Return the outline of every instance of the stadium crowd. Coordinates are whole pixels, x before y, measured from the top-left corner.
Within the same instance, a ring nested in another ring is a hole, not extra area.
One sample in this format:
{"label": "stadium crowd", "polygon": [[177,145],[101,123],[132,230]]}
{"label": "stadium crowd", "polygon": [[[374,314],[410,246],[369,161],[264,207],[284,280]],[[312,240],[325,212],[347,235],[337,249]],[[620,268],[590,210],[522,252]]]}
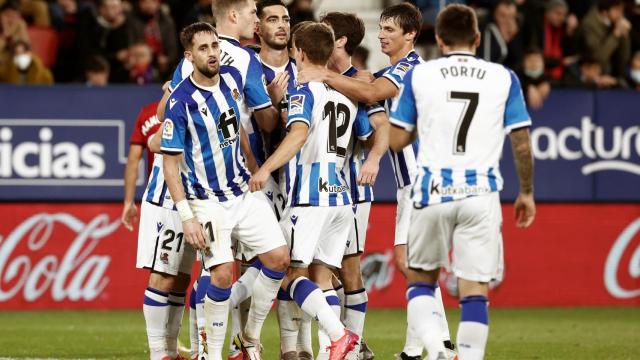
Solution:
{"label": "stadium crowd", "polygon": [[[195,21],[213,22],[210,0],[0,0],[0,82],[18,84],[85,83],[89,85],[105,85],[109,83],[131,83],[136,84],[159,83],[167,80],[183,53],[178,41],[178,30]],[[422,12],[424,23],[418,46],[426,59],[438,56],[433,31],[435,16],[442,6],[451,3],[465,3],[475,8],[479,18],[482,35],[479,57],[505,64],[519,73],[529,105],[535,107],[540,105],[552,87],[590,88],[630,88],[640,90],[640,6],[636,1],[626,0],[412,0]],[[295,0],[288,3],[292,26],[301,21],[315,19],[313,0]],[[387,5],[398,1],[386,0]]]}

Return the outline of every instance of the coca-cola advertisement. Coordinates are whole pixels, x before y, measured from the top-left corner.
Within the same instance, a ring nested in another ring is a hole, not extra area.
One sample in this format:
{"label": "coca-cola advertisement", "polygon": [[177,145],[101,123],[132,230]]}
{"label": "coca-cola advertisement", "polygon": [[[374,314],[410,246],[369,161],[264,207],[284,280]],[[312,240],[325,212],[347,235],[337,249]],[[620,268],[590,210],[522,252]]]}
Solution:
{"label": "coca-cola advertisement", "polygon": [[[135,269],[137,230],[129,233],[119,222],[121,206],[117,204],[6,204],[0,204],[4,220],[0,225],[0,308],[13,310],[83,308],[101,309],[140,308],[147,277],[146,271]],[[505,276],[501,282],[492,283],[491,306],[581,306],[640,305],[640,204],[539,204],[536,221],[529,229],[515,229],[512,205],[504,204],[503,209],[503,232],[505,255]],[[395,219],[395,204],[375,204],[372,209],[363,266],[370,307],[404,307],[406,282],[395,268],[393,260],[393,239]],[[441,278],[441,285],[447,306],[456,306],[456,277],[445,272]]]}

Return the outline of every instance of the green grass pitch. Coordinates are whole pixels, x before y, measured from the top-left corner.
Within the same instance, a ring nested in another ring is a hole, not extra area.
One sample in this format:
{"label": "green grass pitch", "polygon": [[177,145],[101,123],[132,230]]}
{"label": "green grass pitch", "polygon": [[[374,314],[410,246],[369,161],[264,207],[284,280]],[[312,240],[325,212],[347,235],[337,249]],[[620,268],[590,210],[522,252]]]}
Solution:
{"label": "green grass pitch", "polygon": [[[490,309],[490,334],[486,359],[640,359],[640,308],[579,308],[575,309]],[[12,312],[2,311],[0,315],[0,358],[72,358],[149,359],[142,311],[54,311]],[[376,353],[376,359],[390,360],[403,346],[405,329],[405,312],[400,310],[370,310],[367,314],[365,338]],[[277,359],[279,342],[276,317],[272,311],[263,329],[264,359],[268,360]],[[459,311],[451,309],[446,312],[451,325],[451,333],[455,336]],[[188,318],[186,315],[181,338],[182,343],[188,346]]]}

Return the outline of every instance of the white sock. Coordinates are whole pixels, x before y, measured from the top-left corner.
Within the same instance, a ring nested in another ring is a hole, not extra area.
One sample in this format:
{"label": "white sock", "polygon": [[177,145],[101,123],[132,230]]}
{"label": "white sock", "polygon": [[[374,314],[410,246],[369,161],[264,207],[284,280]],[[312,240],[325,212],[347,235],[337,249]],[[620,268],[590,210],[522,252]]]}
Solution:
{"label": "white sock", "polygon": [[281,353],[284,354],[290,352],[297,352],[298,333],[302,312],[298,305],[296,304],[284,290],[280,289],[278,293],[278,303],[277,310],[280,333],[280,341]]}
{"label": "white sock", "polygon": [[470,296],[461,299],[461,321],[458,329],[457,336],[458,354],[460,359],[469,360],[479,360],[483,359],[488,336],[488,311],[487,298],[483,296]]}
{"label": "white sock", "polygon": [[196,294],[196,314],[198,331],[199,341],[198,359],[207,358],[208,354],[207,342],[206,323],[207,323],[205,313],[204,305],[206,294],[206,292],[210,282],[210,278],[209,273],[203,270],[203,274],[199,279]]}
{"label": "white sock", "polygon": [[[232,339],[229,343],[229,352],[232,353],[238,350],[233,340],[237,334],[241,331],[241,323],[242,325],[241,315],[239,306],[232,307],[230,301],[231,310],[230,308],[231,318],[230,320],[231,324],[231,339]],[[233,295],[233,287],[232,289],[232,297]]]}
{"label": "white sock", "polygon": [[445,349],[441,338],[440,317],[444,315],[439,312],[437,303],[434,295],[435,289],[435,285],[424,283],[411,283],[407,291],[408,307],[407,313],[408,323],[420,337],[428,352],[429,360],[436,360],[440,354],[444,355]]}
{"label": "white sock", "polygon": [[[341,305],[340,300],[335,289],[331,289],[323,291],[326,300],[338,318],[341,318]],[[329,353],[328,348],[331,344],[330,343],[330,339],[328,335],[322,326],[318,326],[319,353]]]}
{"label": "white sock", "polygon": [[438,307],[439,312],[443,315],[440,322],[442,338],[443,341],[449,341],[451,340],[449,328],[445,310],[442,297],[441,288],[436,284],[436,288],[434,293]]}
{"label": "white sock", "polygon": [[345,291],[343,285],[340,283],[338,286],[334,287],[334,289],[336,293],[340,303],[341,307],[341,313],[340,311],[341,316],[341,320],[344,324],[345,311],[345,307],[344,309],[346,302],[345,295]]}
{"label": "white sock", "polygon": [[212,284],[209,284],[205,301],[206,331],[207,336],[208,360],[222,360],[222,353],[226,332],[229,314],[229,308],[230,304],[229,297],[231,292],[231,288],[220,288]]}
{"label": "white sock", "polygon": [[173,358],[179,354],[177,342],[182,324],[182,319],[184,311],[186,293],[179,293],[171,292],[168,299],[169,307],[169,311],[167,331],[167,350],[169,355]]}
{"label": "white sock", "polygon": [[407,323],[405,344],[403,350],[406,355],[413,357],[418,356],[422,356],[424,346],[423,345],[421,340],[419,336],[414,329],[410,327],[408,323]]}
{"label": "white sock", "polygon": [[167,333],[167,327],[169,315],[168,293],[164,292],[148,287],[145,292],[143,308],[143,312],[145,319],[151,360],[158,360],[167,355],[167,345],[166,341]]}
{"label": "white sock", "polygon": [[[300,325],[299,326],[297,342],[297,349],[298,353],[302,352],[306,352],[310,354],[313,354],[311,325],[312,319],[309,315],[304,312],[300,311],[301,313]],[[296,303],[296,307],[300,308],[299,307]]]}
{"label": "white sock", "polygon": [[368,302],[368,296],[365,289],[364,288],[350,292],[345,292],[345,301],[344,308],[345,314],[343,314],[344,323],[346,327],[355,333],[359,336],[359,340],[354,349],[354,352],[359,353],[360,346],[360,342],[362,338],[364,329],[366,309]]}
{"label": "white sock", "polygon": [[199,338],[197,319],[196,310],[196,299],[197,279],[194,283],[189,299],[189,331],[191,347],[190,348],[190,359],[198,358]]}
{"label": "white sock", "polygon": [[231,303],[231,307],[235,307],[251,296],[256,278],[257,278],[263,265],[259,260],[255,260],[245,271],[232,286],[232,291],[230,299]]}
{"label": "white sock", "polygon": [[332,341],[336,341],[344,335],[344,326],[334,312],[327,302],[322,292],[317,285],[305,277],[299,277],[292,282],[289,287],[289,294],[305,313],[318,320],[320,326],[324,328]]}
{"label": "white sock", "polygon": [[263,266],[255,282],[252,295],[251,306],[248,316],[246,325],[244,329],[244,334],[249,341],[255,343],[259,343],[261,330],[265,320],[272,306],[284,277],[286,273],[273,270]]}

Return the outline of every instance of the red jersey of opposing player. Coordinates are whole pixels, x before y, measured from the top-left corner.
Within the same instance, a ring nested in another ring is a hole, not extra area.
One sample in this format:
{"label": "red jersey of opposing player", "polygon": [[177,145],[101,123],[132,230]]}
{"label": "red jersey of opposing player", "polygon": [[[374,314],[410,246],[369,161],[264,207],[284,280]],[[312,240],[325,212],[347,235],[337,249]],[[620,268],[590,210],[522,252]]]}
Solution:
{"label": "red jersey of opposing player", "polygon": [[139,113],[130,139],[130,145],[141,145],[142,147],[147,149],[147,177],[148,177],[152,167],[151,165],[153,161],[153,153],[148,149],[147,142],[150,136],[154,134],[157,131],[161,124],[156,115],[158,102],[154,102],[143,107]]}

